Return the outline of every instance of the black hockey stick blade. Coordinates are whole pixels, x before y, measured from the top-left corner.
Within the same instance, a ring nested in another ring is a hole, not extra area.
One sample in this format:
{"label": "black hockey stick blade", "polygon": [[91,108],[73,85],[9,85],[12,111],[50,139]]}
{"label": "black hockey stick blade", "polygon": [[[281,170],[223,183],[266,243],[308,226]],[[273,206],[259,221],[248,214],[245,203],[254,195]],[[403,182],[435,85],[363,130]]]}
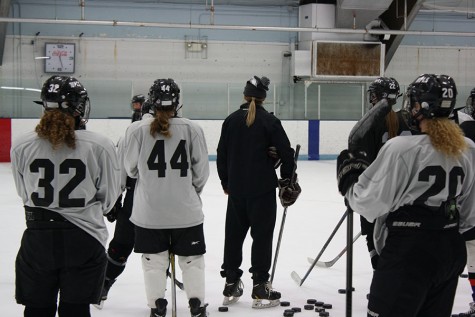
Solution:
{"label": "black hockey stick blade", "polygon": [[[326,262],[324,261],[317,261],[315,265],[319,267],[326,268],[332,267],[346,252],[347,248],[347,246],[346,245],[342,250],[335,258],[331,260]],[[360,232],[354,237],[353,242],[353,243],[361,236],[361,232]],[[309,257],[307,259],[309,263],[313,263],[314,261],[314,259]]]}

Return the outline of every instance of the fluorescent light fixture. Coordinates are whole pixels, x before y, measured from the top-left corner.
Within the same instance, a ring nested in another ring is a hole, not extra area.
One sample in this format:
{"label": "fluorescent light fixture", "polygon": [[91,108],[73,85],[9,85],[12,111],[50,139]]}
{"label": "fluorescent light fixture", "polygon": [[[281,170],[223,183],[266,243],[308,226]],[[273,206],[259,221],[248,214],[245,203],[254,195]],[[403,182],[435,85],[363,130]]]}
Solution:
{"label": "fluorescent light fixture", "polygon": [[40,57],[35,57],[35,60],[45,59],[49,59],[52,57],[48,56],[38,56]]}
{"label": "fluorescent light fixture", "polygon": [[1,89],[14,90],[23,90],[37,92],[41,92],[41,90],[39,89],[32,88],[16,87],[4,86],[0,86]]}

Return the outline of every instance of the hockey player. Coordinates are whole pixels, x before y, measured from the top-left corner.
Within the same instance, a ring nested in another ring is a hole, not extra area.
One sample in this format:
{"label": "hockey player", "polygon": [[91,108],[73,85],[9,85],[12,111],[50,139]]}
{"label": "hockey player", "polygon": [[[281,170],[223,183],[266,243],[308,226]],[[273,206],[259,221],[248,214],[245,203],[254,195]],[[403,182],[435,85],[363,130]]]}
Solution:
{"label": "hockey player", "polygon": [[[105,279],[101,297],[101,304],[95,307],[101,309],[104,302],[107,298],[110,289],[118,277],[125,269],[126,263],[128,258],[132,252],[134,245],[135,236],[133,223],[129,219],[132,212],[133,200],[135,184],[136,180],[127,176],[123,167],[123,161],[122,157],[124,153],[123,144],[123,139],[119,139],[118,152],[121,164],[122,177],[122,190],[125,191],[125,196],[122,203],[122,195],[120,195],[113,209],[106,215],[109,222],[116,221],[114,235],[108,246],[107,255],[108,261]],[[132,123],[136,122],[142,119],[143,113],[142,109],[146,102],[144,95],[135,95],[132,100],[134,112],[131,118]],[[134,110],[139,106],[143,107],[138,111]],[[150,107],[146,107],[145,113],[148,113]]]}
{"label": "hockey player", "polygon": [[148,305],[151,309],[151,317],[165,316],[167,309],[165,294],[170,252],[178,256],[178,262],[181,269],[192,317],[206,317],[205,291],[204,256],[206,249],[203,227],[204,218],[200,196],[209,176],[209,165],[207,148],[203,131],[195,122],[177,116],[177,109],[179,105],[180,89],[173,79],[156,79],[149,92],[149,99],[156,111],[155,117],[144,119],[134,128],[130,127],[126,130],[124,166],[129,177],[137,178],[131,220],[136,226],[135,252],[142,253],[142,264]]}
{"label": "hockey player", "polygon": [[[16,260],[16,301],[25,306],[24,317],[55,317],[57,310],[59,317],[90,317],[90,304],[99,303],[106,264],[105,248],[108,236],[103,216],[111,210],[119,194],[119,165],[112,141],[96,133],[80,129],[81,124],[87,122],[90,106],[87,91],[79,81],[73,77],[53,76],[45,81],[41,91],[41,101],[36,102],[43,105],[44,113],[35,130],[15,140],[11,150],[11,158],[13,174],[18,193],[25,207],[27,225]],[[58,293],[60,293],[59,304],[57,307]]]}
{"label": "hockey player", "polygon": [[[370,84],[367,92],[370,108],[380,106],[382,100],[386,100],[390,107],[389,111],[385,117],[386,120],[369,122],[368,133],[369,137],[365,138],[365,143],[364,150],[367,154],[368,162],[372,162],[376,158],[377,154],[383,145],[390,139],[399,135],[411,135],[410,129],[407,125],[401,111],[396,112],[391,108],[396,104],[397,99],[400,95],[400,87],[398,82],[393,77],[379,77]],[[373,269],[375,270],[379,256],[375,248],[373,236],[373,231],[374,225],[361,216],[360,218],[361,228],[361,234],[366,236],[367,245]]]}
{"label": "hockey player", "polygon": [[143,94],[133,95],[131,102],[131,107],[133,111],[132,118],[132,122],[134,122],[140,120],[142,116],[142,104],[143,104],[145,100],[145,96]]}
{"label": "hockey player", "polygon": [[381,149],[376,159],[369,165],[363,152],[342,151],[337,160],[337,176],[339,192],[344,195],[352,209],[370,221],[386,215],[385,226],[375,227],[375,231],[385,237],[379,260],[371,284],[367,316],[392,317],[422,316],[441,317],[450,316],[459,276],[466,263],[465,243],[460,232],[466,232],[474,227],[473,206],[475,202],[475,173],[472,162],[475,158],[475,143],[464,137],[460,128],[448,117],[454,108],[457,92],[453,78],[444,75],[423,74],[409,85],[405,97],[404,106],[411,115],[411,124],[419,129],[423,134],[390,139]]}
{"label": "hockey player", "polygon": [[[242,245],[250,228],[253,241],[251,255],[251,269],[253,284],[252,295],[254,308],[264,308],[278,305],[281,294],[274,289],[269,281],[269,271],[271,267],[273,234],[276,220],[276,188],[279,183],[281,200],[284,205],[289,206],[294,203],[300,192],[300,186],[291,187],[290,180],[294,166],[294,152],[279,119],[265,110],[263,105],[270,80],[266,77],[253,76],[246,84],[243,92],[245,101],[238,110],[227,117],[223,123],[217,150],[217,170],[224,192],[228,197],[228,201],[226,217],[224,254],[221,274],[226,280],[223,292],[225,298],[223,304],[227,305],[236,302],[243,293],[243,285],[241,278],[243,272],[240,268],[242,261]],[[282,164],[280,170],[282,179],[278,181],[274,167],[274,159],[268,153],[270,147],[275,147]],[[290,194],[283,198],[283,193]]]}
{"label": "hockey player", "polygon": [[[468,278],[472,291],[472,300],[469,304],[469,309],[467,312],[459,314],[458,317],[471,317],[475,312],[475,240],[470,240],[474,238],[468,231],[464,236],[466,238],[467,258],[467,262]],[[472,121],[466,119],[459,124],[464,133],[466,137],[470,138],[473,141],[475,141],[475,122],[473,118],[475,118],[475,88],[473,88],[470,93],[469,97],[467,98],[466,105],[460,112],[464,113],[472,118]],[[460,119],[459,114],[456,119]]]}

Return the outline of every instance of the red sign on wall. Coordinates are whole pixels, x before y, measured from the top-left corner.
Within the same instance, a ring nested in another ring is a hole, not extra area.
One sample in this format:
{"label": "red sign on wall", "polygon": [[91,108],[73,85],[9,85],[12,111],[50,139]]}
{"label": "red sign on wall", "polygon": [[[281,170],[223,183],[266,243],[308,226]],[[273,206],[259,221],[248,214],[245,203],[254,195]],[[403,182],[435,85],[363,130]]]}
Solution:
{"label": "red sign on wall", "polygon": [[10,162],[11,137],[11,119],[9,118],[0,118],[0,162]]}

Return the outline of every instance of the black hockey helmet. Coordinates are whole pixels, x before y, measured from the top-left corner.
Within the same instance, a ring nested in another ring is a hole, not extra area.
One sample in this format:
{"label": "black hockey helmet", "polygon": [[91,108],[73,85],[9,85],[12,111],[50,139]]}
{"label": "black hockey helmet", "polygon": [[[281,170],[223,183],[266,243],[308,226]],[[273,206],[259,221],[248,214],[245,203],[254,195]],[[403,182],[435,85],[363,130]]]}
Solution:
{"label": "black hockey helmet", "polygon": [[131,100],[131,103],[138,103],[143,104],[143,103],[145,100],[145,96],[142,94],[137,94],[139,95],[134,95]]}
{"label": "black hockey helmet", "polygon": [[74,77],[53,75],[44,82],[41,92],[41,101],[35,101],[35,103],[41,104],[46,111],[54,109],[59,109],[79,119],[84,125],[88,121],[90,110],[90,102],[87,91],[81,83]]}
{"label": "black hockey helmet", "polygon": [[397,99],[400,95],[400,88],[399,84],[395,78],[389,77],[379,77],[373,81],[369,86],[367,92],[369,103],[374,106],[377,102],[383,99],[387,99],[388,102],[391,106],[397,103]]}
{"label": "black hockey helmet", "polygon": [[155,109],[149,99],[147,98],[142,104],[141,110],[142,118],[145,114],[149,114],[153,116],[155,115]]}
{"label": "black hockey helmet", "polygon": [[473,88],[470,92],[470,93],[466,101],[466,105],[463,109],[462,111],[466,113],[472,117],[474,120],[475,118],[475,88]]}
{"label": "black hockey helmet", "polygon": [[[404,107],[410,114],[411,112],[413,118],[418,118],[421,114],[424,118],[449,117],[455,106],[457,91],[453,78],[446,75],[424,74],[418,77],[408,86],[405,97]],[[416,110],[414,108],[417,102],[420,106],[420,108]]]}
{"label": "black hockey helmet", "polygon": [[157,110],[174,110],[176,111],[179,104],[180,89],[173,79],[170,78],[166,79],[159,79],[155,80],[149,91],[149,100],[154,108]]}

